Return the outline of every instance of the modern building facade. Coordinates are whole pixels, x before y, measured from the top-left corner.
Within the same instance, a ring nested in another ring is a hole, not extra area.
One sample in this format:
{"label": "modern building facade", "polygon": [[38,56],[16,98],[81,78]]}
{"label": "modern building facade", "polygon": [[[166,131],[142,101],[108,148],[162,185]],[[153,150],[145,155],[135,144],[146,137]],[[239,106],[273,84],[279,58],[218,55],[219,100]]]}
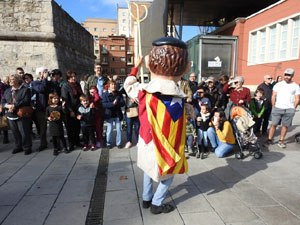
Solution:
{"label": "modern building facade", "polygon": [[131,70],[134,65],[134,38],[128,38],[124,35],[120,36],[115,36],[101,37],[99,41],[100,45],[100,62],[103,69],[103,74],[110,75],[118,75],[121,80],[125,80],[125,77],[129,74]]}
{"label": "modern building facade", "polygon": [[97,58],[96,61],[100,63],[100,50],[99,41],[100,37],[106,37],[110,35],[118,35],[118,21],[113,19],[109,19],[91,18],[87,18],[85,22],[82,22],[82,26],[93,35],[94,39],[94,53]]}
{"label": "modern building facade", "polygon": [[236,74],[244,76],[247,85],[256,85],[263,81],[263,75],[270,74],[274,79],[279,75],[283,75],[284,70],[287,68],[293,68],[295,71],[295,75],[294,80],[298,83],[300,83],[300,60],[299,56],[300,36],[300,7],[299,0],[282,0],[252,15],[245,18],[238,18],[212,33],[220,35],[238,36],[237,57],[237,63]]}
{"label": "modern building facade", "polygon": [[117,10],[118,16],[118,20],[117,18],[118,24],[118,34],[119,36],[124,35],[127,37],[131,37],[131,18],[130,13],[128,9],[129,8],[120,7],[118,6]]}

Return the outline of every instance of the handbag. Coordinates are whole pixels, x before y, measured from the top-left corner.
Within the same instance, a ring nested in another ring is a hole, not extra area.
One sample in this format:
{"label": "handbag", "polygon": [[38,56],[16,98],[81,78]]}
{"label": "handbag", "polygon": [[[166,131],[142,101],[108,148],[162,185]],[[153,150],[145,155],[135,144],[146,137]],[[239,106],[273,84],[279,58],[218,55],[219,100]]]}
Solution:
{"label": "handbag", "polygon": [[17,115],[20,117],[25,118],[31,118],[31,117],[33,113],[33,108],[30,106],[22,106],[24,107],[20,107],[17,111]]}
{"label": "handbag", "polygon": [[137,117],[139,113],[138,107],[134,107],[130,108],[127,108],[126,110],[126,114],[128,118]]}
{"label": "handbag", "polygon": [[0,130],[8,130],[9,126],[7,117],[5,116],[0,116]]}

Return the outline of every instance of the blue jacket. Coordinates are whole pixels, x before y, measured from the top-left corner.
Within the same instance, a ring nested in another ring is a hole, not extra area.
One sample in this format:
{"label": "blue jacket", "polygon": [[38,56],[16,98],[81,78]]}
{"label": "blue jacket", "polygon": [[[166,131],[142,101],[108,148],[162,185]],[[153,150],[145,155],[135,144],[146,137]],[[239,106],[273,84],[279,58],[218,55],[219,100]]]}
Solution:
{"label": "blue jacket", "polygon": [[[125,104],[124,98],[123,98],[122,94],[118,91],[115,92],[115,94],[113,94],[108,91],[106,92],[105,92],[103,96],[102,105],[104,109],[104,117],[105,119],[109,119],[113,117],[117,117],[121,120],[123,119],[123,115],[121,109]],[[117,99],[117,103],[115,106],[113,103],[115,99]]]}
{"label": "blue jacket", "polygon": [[48,82],[46,79],[44,79],[40,81],[33,81],[31,82],[32,88],[35,91],[36,95],[36,105],[35,105],[37,110],[41,111],[45,111],[48,104],[48,96],[49,94],[47,86]]}

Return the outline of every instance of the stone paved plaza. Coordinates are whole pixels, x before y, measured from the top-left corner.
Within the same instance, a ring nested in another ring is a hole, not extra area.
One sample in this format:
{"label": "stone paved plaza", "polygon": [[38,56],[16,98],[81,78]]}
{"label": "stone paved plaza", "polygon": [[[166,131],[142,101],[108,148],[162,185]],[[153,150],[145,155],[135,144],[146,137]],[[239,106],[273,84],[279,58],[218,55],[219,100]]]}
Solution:
{"label": "stone paved plaza", "polygon": [[[257,160],[250,156],[241,161],[236,159],[232,156],[220,159],[211,154],[206,159],[202,160],[192,157],[188,158],[189,170],[187,174],[176,176],[173,183],[166,201],[176,206],[176,210],[168,214],[152,215],[149,209],[145,210],[141,207],[142,183],[143,173],[136,165],[136,146],[129,149],[120,149],[114,148],[109,151],[109,159],[103,218],[103,225],[146,225],[150,224],[195,225],[295,225],[300,223],[300,145],[294,142],[294,134],[300,131],[300,110],[298,109],[294,122],[287,136],[288,146],[284,151],[275,144],[264,150],[263,159]],[[47,150],[26,156],[21,153],[12,155],[13,141],[10,135],[11,144],[7,145],[0,144],[0,224],[7,225],[81,225],[85,224],[89,209],[99,162],[102,150],[84,152],[78,149],[69,154],[60,154],[56,157],[52,155],[52,150]],[[38,141],[34,140],[34,147],[38,147]],[[279,139],[277,132],[275,140]]]}

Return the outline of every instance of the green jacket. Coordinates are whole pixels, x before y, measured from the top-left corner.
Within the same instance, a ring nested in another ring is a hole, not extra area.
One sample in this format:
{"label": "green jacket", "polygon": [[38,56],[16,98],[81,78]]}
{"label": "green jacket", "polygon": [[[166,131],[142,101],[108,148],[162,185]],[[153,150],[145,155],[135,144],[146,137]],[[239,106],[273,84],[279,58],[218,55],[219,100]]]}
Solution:
{"label": "green jacket", "polygon": [[[89,96],[89,91],[90,87],[94,86],[97,87],[97,81],[98,77],[95,75],[91,75],[90,77],[89,75],[87,82],[86,82],[84,90],[83,90],[85,94]],[[108,80],[108,78],[103,76],[103,89],[105,89],[105,85],[107,84]]]}
{"label": "green jacket", "polygon": [[250,110],[252,114],[256,117],[260,116],[260,118],[263,114],[265,110],[265,104],[264,100],[263,102],[260,106],[257,102],[255,98],[252,98],[250,102]]}
{"label": "green jacket", "polygon": [[186,124],[186,135],[191,135],[196,136],[196,130],[193,125],[194,124],[188,123],[190,124]]}

